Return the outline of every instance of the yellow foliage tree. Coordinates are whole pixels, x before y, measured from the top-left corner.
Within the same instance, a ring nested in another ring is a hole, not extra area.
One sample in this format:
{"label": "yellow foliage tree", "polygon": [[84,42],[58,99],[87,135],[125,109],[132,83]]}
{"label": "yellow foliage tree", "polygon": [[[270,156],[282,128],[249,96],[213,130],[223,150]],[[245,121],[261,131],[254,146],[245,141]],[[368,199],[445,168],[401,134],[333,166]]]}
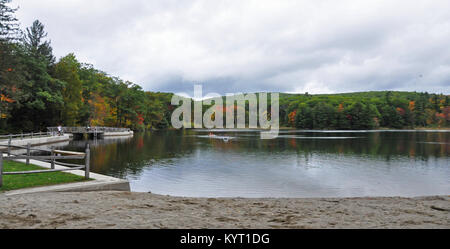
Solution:
{"label": "yellow foliage tree", "polygon": [[89,122],[91,126],[105,126],[106,122],[105,121],[109,120],[111,117],[111,109],[109,105],[102,96],[98,95],[99,94],[93,93],[91,98],[88,102],[92,111],[92,115]]}

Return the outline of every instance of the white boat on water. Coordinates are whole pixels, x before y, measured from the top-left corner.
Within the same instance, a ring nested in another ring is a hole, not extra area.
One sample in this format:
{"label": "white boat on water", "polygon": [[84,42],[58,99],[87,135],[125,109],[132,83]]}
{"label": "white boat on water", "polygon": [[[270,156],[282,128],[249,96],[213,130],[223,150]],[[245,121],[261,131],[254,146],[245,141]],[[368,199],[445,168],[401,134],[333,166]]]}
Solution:
{"label": "white boat on water", "polygon": [[233,137],[223,136],[218,136],[214,134],[209,134],[210,139],[211,138],[224,140],[222,141],[227,142],[228,142],[233,139]]}

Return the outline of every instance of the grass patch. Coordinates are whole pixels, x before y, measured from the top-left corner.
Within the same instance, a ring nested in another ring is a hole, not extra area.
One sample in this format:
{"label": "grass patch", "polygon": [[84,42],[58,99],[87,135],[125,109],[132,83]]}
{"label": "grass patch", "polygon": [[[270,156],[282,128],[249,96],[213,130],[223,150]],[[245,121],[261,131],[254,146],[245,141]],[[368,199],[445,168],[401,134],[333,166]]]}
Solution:
{"label": "grass patch", "polygon": [[[0,189],[0,192],[33,187],[54,185],[58,184],[79,182],[86,181],[84,177],[68,173],[62,172],[52,172],[50,173],[29,174],[19,175],[3,175],[3,185]],[[12,161],[7,161],[3,160],[3,171],[6,172],[27,171],[36,170],[43,170],[47,169],[34,165],[27,165],[23,163]]]}

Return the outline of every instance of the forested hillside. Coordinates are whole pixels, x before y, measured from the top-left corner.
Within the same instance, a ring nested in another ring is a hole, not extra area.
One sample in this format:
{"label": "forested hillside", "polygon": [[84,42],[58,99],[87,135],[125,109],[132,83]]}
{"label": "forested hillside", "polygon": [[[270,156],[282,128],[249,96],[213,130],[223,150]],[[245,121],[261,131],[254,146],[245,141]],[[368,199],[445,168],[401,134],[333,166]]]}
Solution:
{"label": "forested hillside", "polygon": [[382,92],[367,92],[342,94],[314,95],[304,94],[300,95],[280,94],[280,116],[283,126],[305,129],[359,129],[392,128],[437,127],[448,127],[450,124],[450,100],[448,95],[410,92],[399,92],[386,91]]}
{"label": "forested hillside", "polygon": [[[69,54],[57,60],[53,54],[52,48],[43,24],[36,20],[27,30],[20,30],[14,14],[16,10],[9,7],[10,0],[0,0],[0,133],[38,131],[43,130],[47,127],[59,125],[68,126],[103,126],[128,127],[136,130],[151,129],[162,129],[170,127],[171,113],[174,107],[170,103],[172,94],[166,93],[145,92],[140,86],[110,75],[78,60],[74,54]],[[386,92],[370,92],[322,95],[298,94],[280,94],[280,126],[304,129],[370,129],[381,128],[450,127],[450,101],[448,95],[410,92]]]}

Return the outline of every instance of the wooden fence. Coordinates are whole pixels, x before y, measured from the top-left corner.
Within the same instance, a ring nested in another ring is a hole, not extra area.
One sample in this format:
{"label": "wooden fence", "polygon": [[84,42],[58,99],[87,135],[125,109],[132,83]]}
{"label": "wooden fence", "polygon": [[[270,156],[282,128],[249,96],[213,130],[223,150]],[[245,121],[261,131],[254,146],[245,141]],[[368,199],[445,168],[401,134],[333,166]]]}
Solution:
{"label": "wooden fence", "polygon": [[[65,133],[94,133],[115,132],[128,132],[131,130],[128,128],[124,128],[104,127],[61,127],[62,132]],[[57,134],[58,132],[58,127],[47,127],[48,132],[52,134]]]}
{"label": "wooden fence", "polygon": [[[85,178],[89,180],[90,168],[90,149],[88,143],[86,147],[85,153],[57,150],[53,150],[37,149],[31,148],[31,144],[29,142],[26,147],[22,146],[0,145],[0,147],[7,147],[7,154],[6,158],[3,154],[3,151],[0,150],[0,188],[3,184],[3,175],[14,175],[29,174],[44,173],[65,171],[76,170],[85,170]],[[45,170],[24,171],[16,172],[3,172],[3,162],[10,160],[18,160],[20,159],[26,159],[26,164],[30,164],[30,160],[36,160],[49,163],[51,164],[51,169]],[[56,160],[84,160],[84,165],[69,163],[61,162]],[[13,154],[11,150],[26,150],[26,155],[18,154]],[[47,155],[32,156],[31,151],[35,151],[47,153]],[[55,169],[55,165],[59,165],[68,167],[63,169]]]}

